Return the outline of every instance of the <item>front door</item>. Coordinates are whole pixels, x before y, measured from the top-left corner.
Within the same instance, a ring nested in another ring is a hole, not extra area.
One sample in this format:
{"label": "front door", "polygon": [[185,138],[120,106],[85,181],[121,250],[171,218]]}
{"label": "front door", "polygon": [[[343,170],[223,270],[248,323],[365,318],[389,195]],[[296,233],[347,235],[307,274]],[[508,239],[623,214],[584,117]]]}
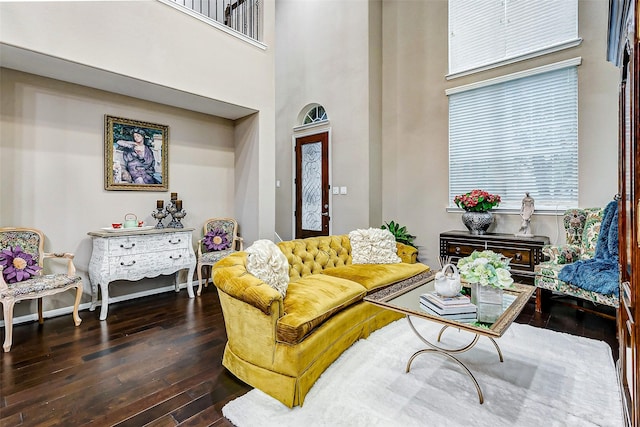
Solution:
{"label": "front door", "polygon": [[296,209],[295,207],[296,238],[303,238],[329,235],[329,200],[328,151],[329,139],[328,132],[323,132],[316,134],[296,138],[295,148],[296,164],[295,193]]}

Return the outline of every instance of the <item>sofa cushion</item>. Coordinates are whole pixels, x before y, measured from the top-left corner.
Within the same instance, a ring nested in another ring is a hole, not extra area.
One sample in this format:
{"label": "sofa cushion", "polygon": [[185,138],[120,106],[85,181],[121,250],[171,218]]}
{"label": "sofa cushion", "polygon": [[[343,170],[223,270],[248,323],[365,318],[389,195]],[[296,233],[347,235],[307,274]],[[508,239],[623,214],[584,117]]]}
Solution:
{"label": "sofa cushion", "polygon": [[276,244],[271,241],[266,239],[262,239],[254,242],[250,247],[246,249],[247,254],[247,261],[246,263],[247,271],[257,277],[276,290],[284,297],[286,293],[289,281],[289,265],[285,256]]}
{"label": "sofa cushion", "polygon": [[376,228],[371,228],[367,229],[358,229],[350,232],[349,236],[352,252],[352,264],[379,264],[398,263],[402,261],[397,254],[397,250],[395,238],[392,233],[387,230]]}
{"label": "sofa cushion", "polygon": [[305,277],[290,283],[284,301],[284,315],[277,320],[277,340],[284,343],[296,344],[300,342],[318,325],[335,313],[363,299],[367,289],[352,281],[326,275],[317,274]]}
{"label": "sofa cushion", "polygon": [[602,220],[603,209],[597,208],[592,209],[586,209],[587,214],[582,239],[582,252],[581,259],[590,259],[594,257]]}
{"label": "sofa cushion", "polygon": [[400,263],[396,264],[353,264],[337,268],[330,268],[323,270],[322,274],[345,279],[358,283],[364,287],[369,292],[376,289],[411,277],[422,272],[429,270],[429,267],[421,263],[410,264],[406,263]]}

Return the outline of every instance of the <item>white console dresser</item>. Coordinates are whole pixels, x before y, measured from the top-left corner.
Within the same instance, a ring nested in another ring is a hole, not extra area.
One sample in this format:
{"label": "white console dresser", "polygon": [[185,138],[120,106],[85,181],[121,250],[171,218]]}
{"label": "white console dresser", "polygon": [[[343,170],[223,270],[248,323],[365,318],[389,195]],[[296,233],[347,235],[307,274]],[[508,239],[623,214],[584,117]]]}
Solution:
{"label": "white console dresser", "polygon": [[195,297],[192,286],[193,276],[196,265],[196,257],[193,249],[192,240],[193,228],[171,229],[156,229],[140,230],[134,228],[115,231],[94,231],[87,234],[93,238],[93,249],[89,267],[89,275],[91,283],[92,293],[91,311],[95,310],[97,304],[99,284],[101,293],[101,305],[100,320],[105,320],[107,316],[109,300],[108,284],[115,280],[128,280],[133,281],[162,275],[175,273],[175,291],[179,292],[178,274],[181,269],[188,269],[187,284],[187,290],[190,298]]}

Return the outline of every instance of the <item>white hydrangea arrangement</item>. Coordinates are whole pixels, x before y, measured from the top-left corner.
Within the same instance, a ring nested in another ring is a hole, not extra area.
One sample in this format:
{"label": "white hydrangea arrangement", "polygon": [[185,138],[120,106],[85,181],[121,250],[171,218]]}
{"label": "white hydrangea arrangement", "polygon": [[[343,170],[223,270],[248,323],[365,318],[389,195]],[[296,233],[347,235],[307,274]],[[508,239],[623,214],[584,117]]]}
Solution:
{"label": "white hydrangea arrangement", "polygon": [[509,264],[510,260],[501,255],[489,250],[483,251],[474,251],[470,256],[463,258],[458,261],[457,265],[461,278],[471,283],[478,283],[485,286],[491,286],[503,289],[512,287],[514,281],[511,276]]}

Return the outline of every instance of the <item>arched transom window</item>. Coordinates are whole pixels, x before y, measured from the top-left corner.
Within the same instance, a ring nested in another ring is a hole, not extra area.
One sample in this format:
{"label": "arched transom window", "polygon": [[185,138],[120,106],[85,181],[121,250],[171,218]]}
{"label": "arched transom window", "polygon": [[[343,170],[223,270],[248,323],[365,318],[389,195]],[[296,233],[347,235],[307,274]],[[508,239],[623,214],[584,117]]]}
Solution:
{"label": "arched transom window", "polygon": [[307,112],[304,117],[303,123],[304,125],[322,121],[328,120],[326,112],[323,106],[317,105],[310,108]]}

